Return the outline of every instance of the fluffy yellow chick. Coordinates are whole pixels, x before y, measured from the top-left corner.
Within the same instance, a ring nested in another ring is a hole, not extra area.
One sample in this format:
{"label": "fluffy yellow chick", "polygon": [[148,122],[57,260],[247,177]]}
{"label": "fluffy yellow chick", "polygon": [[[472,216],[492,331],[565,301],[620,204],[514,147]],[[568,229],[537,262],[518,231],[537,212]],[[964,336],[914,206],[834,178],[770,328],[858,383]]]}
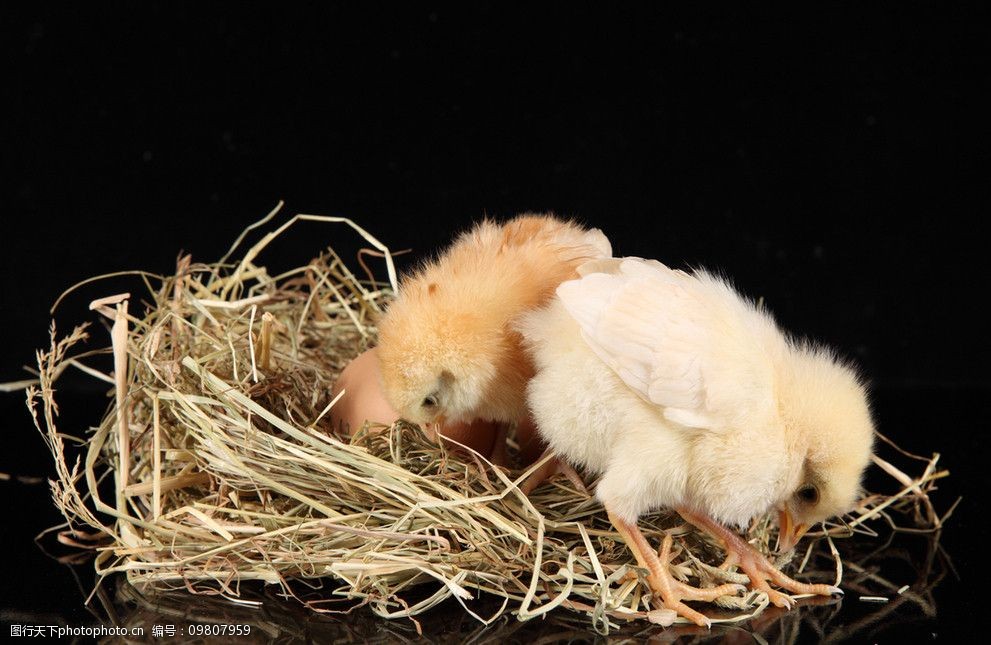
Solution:
{"label": "fluffy yellow chick", "polygon": [[400,282],[398,294],[380,323],[378,352],[385,396],[403,418],[422,425],[485,420],[509,424],[520,423],[526,416],[525,386],[533,371],[513,324],[522,313],[545,304],[562,281],[577,276],[576,267],[593,258],[608,257],[612,252],[608,241],[598,229],[589,230],[548,215],[521,215],[501,225],[485,220],[457,238],[440,256]]}
{"label": "fluffy yellow chick", "polygon": [[782,574],[766,558],[728,527],[746,527],[752,518],[777,508],[781,515],[780,547],[788,551],[810,526],[853,508],[872,449],[873,426],[864,388],[856,374],[825,349],[788,340],[767,312],[744,299],[724,281],[705,272],[683,273],[654,261],[630,258],[593,261],[580,268],[581,278],[562,283],[548,307],[522,317],[519,327],[533,353],[537,372],[528,387],[529,402],[539,431],[557,455],[602,475],[596,493],[640,564],[650,571],[650,584],[666,606],[700,625],[709,626],[708,618],[686,606],[682,600],[707,600],[734,591],[732,584],[700,591],[671,579],[664,557],[671,545],[667,536],[661,559],[636,528],[639,515],[659,507],[669,507],[725,544],[728,564],[735,564],[778,606],[790,607],[794,599],[769,587],[768,581],[795,593],[841,594],[838,588],[800,583]]}

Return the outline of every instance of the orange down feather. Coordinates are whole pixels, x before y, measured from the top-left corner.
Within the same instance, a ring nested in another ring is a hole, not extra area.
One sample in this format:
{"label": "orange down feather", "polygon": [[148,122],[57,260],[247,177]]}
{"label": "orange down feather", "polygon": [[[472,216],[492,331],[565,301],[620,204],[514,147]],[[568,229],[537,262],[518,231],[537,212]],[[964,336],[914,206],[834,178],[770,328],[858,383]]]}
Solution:
{"label": "orange down feather", "polygon": [[576,268],[585,261],[612,254],[608,241],[598,228],[590,230],[552,216],[527,214],[515,218],[502,225],[486,220],[460,236],[441,255],[401,281],[398,295],[379,325],[379,354],[384,394],[404,419],[421,424],[472,421],[478,419],[517,424],[526,417],[525,386],[534,369],[512,324],[522,314],[547,303],[560,283],[576,276]]}

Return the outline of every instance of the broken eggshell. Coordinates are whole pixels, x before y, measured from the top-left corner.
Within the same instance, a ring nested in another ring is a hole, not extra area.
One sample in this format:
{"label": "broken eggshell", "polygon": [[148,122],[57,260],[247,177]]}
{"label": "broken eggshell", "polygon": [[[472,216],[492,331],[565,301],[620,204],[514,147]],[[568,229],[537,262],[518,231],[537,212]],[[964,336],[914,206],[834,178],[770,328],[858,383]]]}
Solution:
{"label": "broken eggshell", "polygon": [[[344,434],[354,434],[366,421],[389,426],[399,419],[399,415],[389,403],[383,393],[376,349],[372,348],[359,355],[346,366],[334,386],[332,396],[336,397],[343,389],[344,394],[330,410],[333,427]],[[497,424],[486,421],[475,421],[471,423],[450,423],[443,426],[440,431],[441,435],[471,448],[488,458],[492,453],[497,432]],[[432,428],[423,429],[433,436],[434,432]]]}

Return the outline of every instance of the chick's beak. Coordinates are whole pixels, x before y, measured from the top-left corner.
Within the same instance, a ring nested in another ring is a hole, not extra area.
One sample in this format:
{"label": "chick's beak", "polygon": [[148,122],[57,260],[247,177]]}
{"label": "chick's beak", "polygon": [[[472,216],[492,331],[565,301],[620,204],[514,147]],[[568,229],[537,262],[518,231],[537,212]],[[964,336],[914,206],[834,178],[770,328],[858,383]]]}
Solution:
{"label": "chick's beak", "polygon": [[439,414],[431,420],[420,425],[432,435],[442,434],[442,430],[447,422],[445,415]]}
{"label": "chick's beak", "polygon": [[779,530],[777,548],[778,553],[785,553],[791,550],[811,527],[805,524],[796,524],[792,515],[786,507],[779,510]]}

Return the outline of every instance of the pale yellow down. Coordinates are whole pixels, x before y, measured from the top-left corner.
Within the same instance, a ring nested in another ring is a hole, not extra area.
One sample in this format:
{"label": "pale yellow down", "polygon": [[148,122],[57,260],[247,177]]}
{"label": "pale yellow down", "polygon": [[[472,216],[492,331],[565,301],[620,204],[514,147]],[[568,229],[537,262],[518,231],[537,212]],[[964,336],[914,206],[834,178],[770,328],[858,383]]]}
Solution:
{"label": "pale yellow down", "polygon": [[872,448],[873,426],[864,387],[853,370],[838,361],[830,351],[787,339],[768,313],[745,299],[723,280],[705,272],[683,273],[653,261],[628,258],[594,261],[580,268],[583,277],[563,283],[549,306],[524,317],[519,326],[535,359],[536,373],[529,386],[529,402],[540,433],[560,457],[603,475],[596,493],[613,513],[633,523],[645,511],[660,507],[686,507],[728,525],[744,526],[754,517],[775,508],[788,511],[797,523],[807,526],[852,509]]}

